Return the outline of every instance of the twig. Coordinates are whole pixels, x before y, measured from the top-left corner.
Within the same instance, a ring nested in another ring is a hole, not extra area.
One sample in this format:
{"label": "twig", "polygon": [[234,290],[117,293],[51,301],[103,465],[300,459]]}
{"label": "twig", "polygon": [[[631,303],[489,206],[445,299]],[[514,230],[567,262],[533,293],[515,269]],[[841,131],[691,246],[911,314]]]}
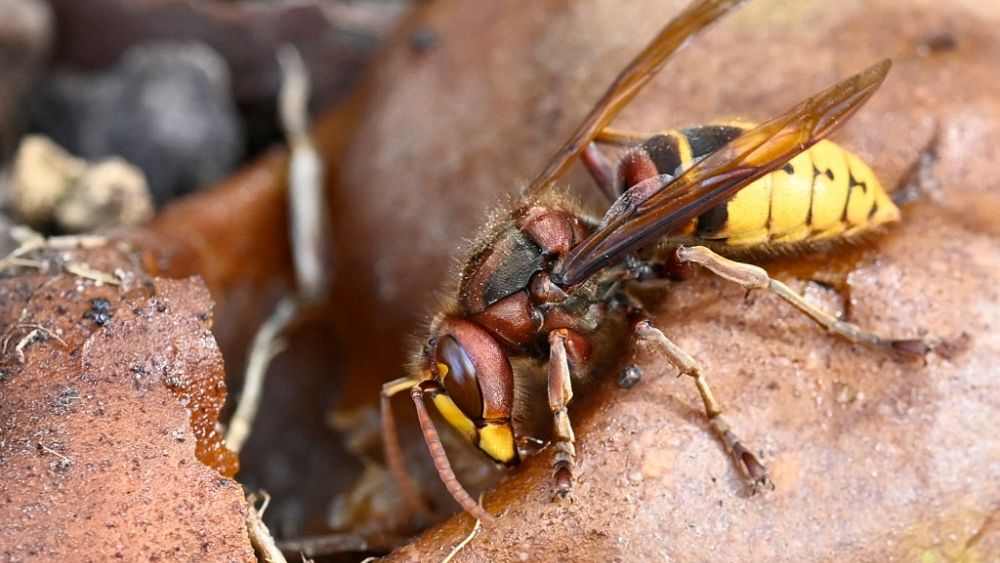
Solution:
{"label": "twig", "polygon": [[15,238],[21,238],[20,245],[2,259],[0,259],[0,269],[5,269],[10,267],[19,266],[34,267],[40,269],[44,264],[41,262],[21,258],[27,254],[44,248],[46,239],[37,233],[27,228],[24,232],[14,232]]}
{"label": "twig", "polygon": [[284,298],[278,304],[266,321],[259,327],[251,347],[246,369],[243,388],[237,409],[230,420],[228,429],[225,435],[225,441],[230,449],[239,454],[249,436],[259,408],[267,369],[272,359],[284,349],[284,343],[279,336],[298,315],[298,307],[294,298]]}
{"label": "twig", "polygon": [[[473,529],[465,539],[454,547],[450,553],[440,562],[442,563],[448,563],[463,549],[472,541],[482,528],[482,523],[480,519],[476,519]],[[480,496],[480,505],[482,500]]]}
{"label": "twig", "polygon": [[[19,266],[40,269],[46,267],[46,262],[22,258],[28,254],[36,251],[48,249],[63,250],[96,248],[107,244],[107,239],[101,236],[91,235],[83,235],[61,236],[46,238],[29,229],[24,233],[18,233],[23,240],[17,248],[0,260],[0,270]],[[91,268],[85,264],[76,265],[71,264],[65,268],[69,273],[97,281],[101,281],[118,285],[119,281],[110,275]]]}
{"label": "twig", "polygon": [[38,329],[34,329],[18,342],[15,348],[15,352],[18,358],[19,363],[24,364],[25,362],[25,358],[24,351],[27,346],[41,339],[38,337],[44,337],[44,332]]}
{"label": "twig", "polygon": [[286,553],[301,553],[307,556],[311,557],[350,552],[381,552],[388,553],[393,546],[393,542],[387,541],[379,541],[377,537],[378,544],[360,535],[352,533],[333,533],[319,536],[304,537],[288,540],[282,540],[278,544],[282,551]]}
{"label": "twig", "polygon": [[230,448],[238,454],[248,438],[259,408],[268,364],[284,348],[278,337],[304,310],[323,301],[330,276],[323,260],[328,237],[323,189],[323,164],[309,136],[307,126],[307,105],[309,93],[309,81],[305,66],[295,47],[285,45],[277,55],[284,74],[279,108],[291,151],[289,167],[289,205],[292,251],[296,274],[297,291],[295,296],[283,299],[258,330],[251,347],[240,402],[229,424],[225,439]]}
{"label": "twig", "polygon": [[[252,545],[259,551],[263,560],[268,563],[288,563],[281,550],[277,548],[274,539],[269,530],[262,520],[262,516],[270,501],[270,495],[263,491],[259,493],[252,493],[247,496],[248,508],[246,519],[247,528]],[[263,499],[263,503],[260,509],[256,508],[257,499]]]}
{"label": "twig", "polygon": [[289,166],[289,218],[292,249],[299,298],[306,304],[321,302],[328,286],[329,272],[324,260],[329,239],[329,232],[326,224],[327,210],[324,194],[324,173],[323,164],[307,130],[308,114],[308,102],[310,86],[307,70],[297,50],[292,45],[283,45],[278,52],[278,59],[283,72],[283,80],[279,103],[282,122],[291,152]]}
{"label": "twig", "polygon": [[49,237],[45,242],[45,247],[58,250],[83,249],[89,249],[98,248],[107,244],[109,240],[105,237],[97,235],[64,235]]}
{"label": "twig", "polygon": [[90,235],[77,235],[57,236],[46,238],[30,229],[27,233],[18,233],[23,240],[17,248],[7,255],[4,260],[23,256],[34,251],[46,249],[64,250],[96,248],[107,244],[107,240],[104,236]]}
{"label": "twig", "polygon": [[3,338],[0,353],[6,353],[8,345],[16,330],[24,328],[31,328],[31,331],[15,345],[15,351],[21,364],[25,363],[24,351],[28,345],[39,340],[38,336],[51,337],[65,347],[69,346],[66,342],[53,332],[41,325],[23,323],[17,324],[10,328],[7,333]]}
{"label": "twig", "polygon": [[80,262],[74,262],[66,265],[64,270],[68,273],[82,278],[113,285],[120,285],[121,282],[115,275],[92,268],[88,264]]}
{"label": "twig", "polygon": [[47,264],[43,262],[19,257],[8,257],[0,260],[0,270],[2,270],[13,267],[28,267],[42,270]]}
{"label": "twig", "polygon": [[39,450],[55,456],[59,458],[59,461],[55,462],[54,466],[49,466],[55,469],[64,470],[74,465],[74,461],[73,459],[58,452],[38,441],[37,445]]}
{"label": "twig", "polygon": [[72,463],[72,459],[52,449],[40,442],[39,441],[38,446],[42,451],[58,457],[65,462]]}

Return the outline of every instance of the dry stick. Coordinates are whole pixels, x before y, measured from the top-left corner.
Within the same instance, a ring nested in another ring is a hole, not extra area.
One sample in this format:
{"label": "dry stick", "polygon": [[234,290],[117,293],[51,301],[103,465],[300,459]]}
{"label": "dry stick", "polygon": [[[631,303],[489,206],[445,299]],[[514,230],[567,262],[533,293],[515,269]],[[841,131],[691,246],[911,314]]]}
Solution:
{"label": "dry stick", "polygon": [[324,262],[329,235],[326,223],[326,204],[323,191],[324,179],[323,163],[308,133],[307,124],[309,85],[307,70],[297,50],[289,45],[283,45],[278,51],[278,58],[284,73],[284,78],[279,105],[283,125],[291,150],[291,159],[289,165],[289,220],[293,250],[293,256],[299,298],[306,303],[313,304],[321,301],[328,286],[329,272]]}
{"label": "dry stick", "polygon": [[237,407],[231,419],[225,437],[225,441],[228,447],[235,452],[240,452],[251,432],[253,423],[258,412],[268,366],[273,358],[285,349],[284,341],[279,338],[281,334],[298,315],[298,306],[293,298],[283,298],[266,321],[259,328],[252,343],[245,374],[243,390]]}
{"label": "dry stick", "polygon": [[95,269],[83,262],[68,263],[65,267],[66,272],[81,278],[88,279],[97,282],[106,283],[110,285],[120,285],[121,281],[115,275]]}
{"label": "dry stick", "polygon": [[[246,523],[252,545],[257,549],[265,563],[288,563],[281,550],[276,545],[275,541],[263,521],[262,516],[270,501],[270,495],[263,491],[259,493],[253,493],[247,496],[248,509],[246,519]],[[257,499],[262,499],[263,503],[260,509],[256,508]]]}
{"label": "dry stick", "polygon": [[8,257],[0,260],[0,271],[8,268],[19,267],[33,268],[41,270],[46,266],[46,263],[30,259],[15,257]]}
{"label": "dry stick", "polygon": [[14,238],[21,241],[18,247],[9,254],[7,258],[19,257],[37,250],[47,249],[64,250],[97,248],[108,243],[107,238],[99,235],[67,235],[55,236],[47,238],[27,227],[18,226],[11,230]]}
{"label": "dry stick", "polygon": [[314,557],[347,552],[388,552],[393,545],[389,542],[382,544],[374,544],[367,539],[357,534],[349,533],[337,533],[318,536],[306,537],[289,540],[283,540],[278,543],[280,549],[287,553],[297,552],[308,557]]}
{"label": "dry stick", "polygon": [[[449,554],[440,563],[450,563],[453,558],[472,541],[481,530],[482,526],[482,520],[477,518],[473,528],[469,535],[453,548]],[[482,506],[483,494],[480,494],[478,503]]]}
{"label": "dry stick", "polygon": [[65,341],[52,331],[41,325],[26,323],[22,323],[12,326],[6,333],[2,340],[2,347],[0,347],[0,353],[5,354],[10,341],[17,329],[28,328],[33,329],[15,345],[15,350],[19,363],[24,364],[25,360],[24,350],[40,336],[52,338],[61,344],[65,349],[68,345]]}
{"label": "dry stick", "polygon": [[[238,454],[249,437],[260,405],[267,368],[273,358],[285,348],[280,336],[306,309],[322,302],[329,277],[323,262],[327,242],[323,193],[323,165],[308,135],[307,126],[308,74],[297,51],[292,46],[282,46],[278,59],[284,75],[279,107],[290,148],[288,205],[291,243],[296,277],[296,295],[282,299],[256,333],[249,355],[241,398],[229,425],[225,440],[230,448]],[[285,563],[285,558],[263,521],[252,500],[248,497],[251,506],[247,519],[247,528],[253,542],[266,562]]]}
{"label": "dry stick", "polygon": [[296,49],[286,45],[281,48],[278,57],[284,74],[279,108],[290,149],[289,176],[289,221],[297,288],[295,296],[282,299],[265,322],[260,326],[251,346],[239,404],[230,421],[225,440],[230,449],[239,453],[249,436],[260,405],[267,369],[270,361],[285,348],[278,338],[306,309],[322,301],[328,284],[329,275],[323,260],[327,243],[326,210],[323,194],[323,165],[307,131],[307,102],[309,94],[309,83],[307,71]]}
{"label": "dry stick", "polygon": [[[70,235],[45,238],[41,235],[26,227],[18,226],[11,231],[15,238],[21,240],[19,246],[0,260],[0,270],[15,267],[30,267],[42,270],[48,263],[24,258],[27,254],[37,251],[49,249],[60,250],[85,249],[96,248],[107,244],[107,239],[101,236],[93,235]],[[91,269],[84,264],[83,272],[111,275]],[[71,270],[67,267],[69,273],[83,277],[90,277]],[[105,279],[98,280],[110,283],[118,283],[117,279],[112,278],[110,282]]]}
{"label": "dry stick", "polygon": [[39,442],[38,445],[39,449],[45,452],[58,457],[64,463],[68,465],[72,465],[74,463],[73,459],[66,456]]}
{"label": "dry stick", "polygon": [[[0,270],[15,267],[27,267],[44,270],[50,266],[48,262],[24,258],[28,253],[49,249],[59,250],[88,249],[96,248],[104,245],[108,242],[105,237],[94,235],[73,235],[59,236],[46,238],[30,229],[24,228],[15,233],[15,237],[23,239],[21,244],[4,258],[0,259]],[[121,285],[121,280],[115,275],[95,269],[83,262],[69,262],[64,266],[64,270],[72,275],[97,282],[106,283],[112,285]]]}

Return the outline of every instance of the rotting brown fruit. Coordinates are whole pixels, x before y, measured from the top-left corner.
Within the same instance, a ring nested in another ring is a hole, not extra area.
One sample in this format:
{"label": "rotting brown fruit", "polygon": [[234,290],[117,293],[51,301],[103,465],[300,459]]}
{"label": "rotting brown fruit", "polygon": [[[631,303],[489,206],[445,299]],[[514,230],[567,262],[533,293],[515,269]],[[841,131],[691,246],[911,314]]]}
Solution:
{"label": "rotting brown fruit", "polygon": [[[484,531],[461,552],[467,560],[573,560],[692,557],[789,559],[990,556],[1000,551],[995,512],[1000,506],[1000,449],[990,429],[1000,422],[999,390],[989,367],[997,363],[998,256],[995,200],[1000,113],[994,94],[1000,81],[993,68],[1000,45],[989,22],[1000,22],[1000,9],[921,2],[827,4],[760,0],[731,16],[672,61],[616,124],[624,128],[651,130],[739,117],[757,121],[854,69],[888,55],[896,62],[887,84],[835,139],[866,156],[888,187],[899,183],[938,131],[932,174],[940,183],[904,209],[904,223],[866,246],[806,260],[769,260],[765,266],[816,301],[879,333],[924,337],[941,352],[965,341],[957,353],[931,353],[925,365],[908,363],[834,339],[770,295],[745,293],[706,276],[675,287],[660,306],[658,320],[666,332],[702,362],[735,423],[771,464],[777,491],[748,499],[700,415],[693,387],[656,358],[646,357],[646,379],[630,391],[615,389],[612,376],[574,406],[580,476],[574,503],[552,504],[548,453],[530,459],[486,496],[486,507],[503,515],[497,528]],[[440,39],[432,49],[417,53],[402,41],[377,65],[360,118],[334,113],[320,127],[353,130],[353,144],[335,163],[334,216],[338,272],[334,312],[352,330],[344,335],[346,378],[374,397],[379,382],[401,374],[397,361],[380,351],[417,327],[434,291],[452,284],[450,259],[498,201],[532,176],[635,49],[683,3],[529,2],[486,6],[444,1],[428,6],[410,30],[433,29]],[[469,517],[461,515],[399,552],[398,560],[442,556],[472,529]],[[832,272],[845,279],[848,297],[809,280]],[[562,183],[587,188],[591,182],[578,170]],[[944,33],[952,38],[947,49],[931,48]]]}
{"label": "rotting brown fruit", "polygon": [[[778,490],[762,497],[746,498],[720,447],[705,428],[691,383],[669,377],[674,372],[656,357],[645,358],[646,379],[628,392],[615,388],[613,373],[571,410],[579,441],[580,478],[574,504],[551,504],[548,454],[532,457],[486,497],[486,506],[504,517],[465,547],[461,555],[469,560],[743,557],[792,559],[991,556],[1000,552],[1000,474],[996,436],[999,392],[991,366],[996,365],[997,257],[996,148],[1000,139],[999,78],[993,69],[1000,45],[990,27],[1000,16],[996,7],[943,5],[929,1],[849,3],[832,10],[823,3],[758,0],[727,19],[678,56],[622,117],[617,125],[649,130],[737,117],[759,120],[856,68],[887,55],[896,60],[889,82],[835,139],[866,156],[888,187],[901,181],[937,130],[940,134],[932,174],[941,184],[904,209],[904,223],[866,246],[798,260],[768,260],[767,269],[822,305],[882,334],[925,336],[935,348],[926,366],[910,364],[833,339],[769,295],[745,293],[704,275],[673,289],[660,306],[658,320],[667,332],[702,361],[731,417],[772,468]],[[488,210],[536,172],[622,64],[680,4],[648,1],[629,3],[470,5],[447,0],[430,4],[381,60],[354,102],[320,120],[316,132],[332,166],[330,193],[337,275],[329,313],[344,405],[374,404],[381,382],[402,375],[406,335],[416,332],[438,289],[448,287],[455,250],[482,224]],[[215,193],[175,206],[174,220],[191,213],[193,231],[172,230],[184,223],[162,218],[154,229],[188,243],[234,327],[243,325],[287,285],[287,256],[273,237],[284,237],[280,161],[276,156],[230,183],[230,201]],[[472,529],[468,517],[460,515],[398,552],[399,559],[442,557]],[[265,225],[248,230],[251,219],[238,214],[251,199],[275,206],[258,212]],[[421,443],[410,450],[432,491],[437,485]],[[408,35],[430,28],[440,39],[428,49],[413,49]],[[591,199],[590,180],[577,169],[563,181]],[[198,206],[210,203],[231,212],[217,219]],[[809,279],[840,279],[846,294]]]}
{"label": "rotting brown fruit", "polygon": [[[212,303],[202,283],[194,279],[174,280],[154,277],[139,264],[140,253],[121,242],[108,242],[93,248],[53,248],[21,257],[36,262],[36,268],[5,264],[0,286],[0,324],[3,344],[0,359],[0,455],[0,517],[4,522],[0,559],[89,560],[254,560],[244,522],[246,507],[241,487],[229,477],[237,470],[237,461],[215,432],[215,422],[226,393],[222,360],[210,331]],[[94,281],[119,279],[120,286]]]}

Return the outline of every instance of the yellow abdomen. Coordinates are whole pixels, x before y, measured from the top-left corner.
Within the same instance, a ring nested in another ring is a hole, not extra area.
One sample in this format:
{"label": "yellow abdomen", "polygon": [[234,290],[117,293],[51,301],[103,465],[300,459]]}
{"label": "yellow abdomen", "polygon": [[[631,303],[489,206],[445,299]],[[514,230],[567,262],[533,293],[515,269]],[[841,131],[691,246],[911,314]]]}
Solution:
{"label": "yellow abdomen", "polygon": [[[792,159],[783,167],[757,180],[741,190],[734,197],[702,214],[678,234],[692,242],[750,250],[755,246],[772,247],[851,237],[898,220],[900,212],[869,166],[854,154],[829,141],[823,140]],[[660,142],[647,141],[646,150],[661,151],[658,164],[664,162],[662,150],[675,150],[682,169],[687,168],[693,160],[705,155],[746,129],[747,125],[715,125],[667,132],[658,136]]]}

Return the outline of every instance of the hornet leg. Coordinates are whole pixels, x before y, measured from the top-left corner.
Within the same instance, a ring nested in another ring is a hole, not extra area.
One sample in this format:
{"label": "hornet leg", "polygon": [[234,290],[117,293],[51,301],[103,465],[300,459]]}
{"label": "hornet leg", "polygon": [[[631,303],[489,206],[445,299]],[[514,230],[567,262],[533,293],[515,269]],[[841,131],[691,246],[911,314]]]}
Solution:
{"label": "hornet leg", "polygon": [[723,257],[704,247],[682,247],[677,248],[678,261],[700,264],[721,277],[748,289],[766,289],[774,293],[800,310],[826,329],[845,338],[850,341],[874,347],[897,351],[911,355],[921,356],[927,352],[927,347],[921,339],[887,339],[866,331],[853,324],[841,321],[811,303],[782,282],[771,279],[764,269],[754,265],[734,261]]}
{"label": "hornet leg", "polygon": [[617,169],[603,152],[595,144],[591,141],[581,155],[581,159],[590,174],[597,184],[601,191],[607,198],[609,202],[615,200],[620,195],[621,190],[617,184]]}
{"label": "hornet leg", "polygon": [[744,445],[730,425],[722,416],[722,412],[697,361],[669,339],[646,318],[635,324],[634,335],[636,349],[645,344],[655,346],[679,370],[680,374],[692,377],[704,404],[704,408],[710,427],[722,442],[726,452],[730,455],[742,474],[748,478],[748,484],[754,493],[763,487],[773,488],[765,467],[749,449]]}
{"label": "hornet leg", "polygon": [[553,464],[553,472],[557,497],[564,499],[571,494],[576,453],[575,446],[575,436],[568,415],[567,408],[573,397],[570,364],[572,358],[574,366],[581,366],[589,352],[589,345],[582,336],[567,329],[558,329],[549,333],[550,355],[548,370],[548,392],[549,406],[553,416],[553,434],[552,439],[555,452]]}

